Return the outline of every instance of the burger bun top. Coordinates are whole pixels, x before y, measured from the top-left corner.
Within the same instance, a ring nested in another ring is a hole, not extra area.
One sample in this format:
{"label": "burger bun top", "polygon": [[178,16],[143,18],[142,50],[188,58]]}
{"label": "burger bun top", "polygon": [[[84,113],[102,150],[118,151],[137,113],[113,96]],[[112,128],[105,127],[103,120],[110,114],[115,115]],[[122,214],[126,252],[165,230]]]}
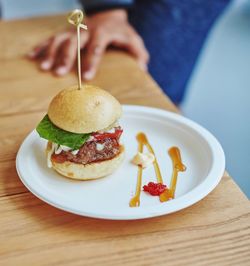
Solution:
{"label": "burger bun top", "polygon": [[114,123],[119,119],[122,113],[122,109],[120,103],[110,94],[106,91],[91,85],[85,85],[80,89],[76,86],[65,89],[58,93],[52,100],[49,106],[48,115],[53,124],[62,129],[74,133],[90,133],[105,129]]}

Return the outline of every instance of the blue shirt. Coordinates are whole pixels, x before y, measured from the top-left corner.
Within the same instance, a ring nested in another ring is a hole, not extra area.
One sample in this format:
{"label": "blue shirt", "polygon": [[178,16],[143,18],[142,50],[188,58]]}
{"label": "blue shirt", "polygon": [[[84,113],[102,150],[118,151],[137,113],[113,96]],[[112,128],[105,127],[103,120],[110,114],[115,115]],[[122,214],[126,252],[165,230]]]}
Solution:
{"label": "blue shirt", "polygon": [[114,8],[127,8],[131,7],[134,2],[134,0],[81,0],[82,5],[83,3],[84,11],[85,9],[86,13],[90,13],[94,11],[109,9]]}

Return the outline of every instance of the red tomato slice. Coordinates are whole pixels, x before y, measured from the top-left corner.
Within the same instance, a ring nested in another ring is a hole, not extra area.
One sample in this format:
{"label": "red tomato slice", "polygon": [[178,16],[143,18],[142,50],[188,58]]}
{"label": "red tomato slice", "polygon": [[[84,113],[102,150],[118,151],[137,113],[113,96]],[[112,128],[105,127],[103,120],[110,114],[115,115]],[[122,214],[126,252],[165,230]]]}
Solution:
{"label": "red tomato slice", "polygon": [[116,128],[114,133],[105,132],[103,133],[93,133],[92,136],[97,140],[103,140],[109,138],[113,139],[115,138],[119,139],[123,131],[122,129],[118,128]]}

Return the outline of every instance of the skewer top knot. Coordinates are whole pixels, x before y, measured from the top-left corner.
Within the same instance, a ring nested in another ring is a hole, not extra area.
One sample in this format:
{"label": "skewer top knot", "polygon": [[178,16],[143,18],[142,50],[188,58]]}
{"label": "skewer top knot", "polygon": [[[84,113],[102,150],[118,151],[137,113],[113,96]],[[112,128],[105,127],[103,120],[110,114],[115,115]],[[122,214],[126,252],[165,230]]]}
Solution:
{"label": "skewer top knot", "polygon": [[87,30],[87,26],[83,24],[81,24],[84,18],[84,16],[83,12],[79,9],[77,9],[73,10],[68,16],[68,18],[67,18],[69,23],[73,25],[78,27],[78,26],[86,30]]}

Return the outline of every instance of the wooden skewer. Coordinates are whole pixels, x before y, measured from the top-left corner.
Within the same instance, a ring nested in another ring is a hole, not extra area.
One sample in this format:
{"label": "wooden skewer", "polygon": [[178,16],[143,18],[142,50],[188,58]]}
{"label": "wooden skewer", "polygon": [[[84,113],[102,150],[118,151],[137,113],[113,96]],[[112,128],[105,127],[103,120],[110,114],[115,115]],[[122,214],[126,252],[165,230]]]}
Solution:
{"label": "wooden skewer", "polygon": [[76,26],[77,30],[77,52],[78,70],[78,88],[80,89],[82,88],[81,73],[81,57],[80,36],[80,28],[87,30],[87,26],[83,24],[81,24],[83,20],[84,16],[83,12],[81,10],[77,9],[74,9],[68,16],[68,22],[73,25]]}

